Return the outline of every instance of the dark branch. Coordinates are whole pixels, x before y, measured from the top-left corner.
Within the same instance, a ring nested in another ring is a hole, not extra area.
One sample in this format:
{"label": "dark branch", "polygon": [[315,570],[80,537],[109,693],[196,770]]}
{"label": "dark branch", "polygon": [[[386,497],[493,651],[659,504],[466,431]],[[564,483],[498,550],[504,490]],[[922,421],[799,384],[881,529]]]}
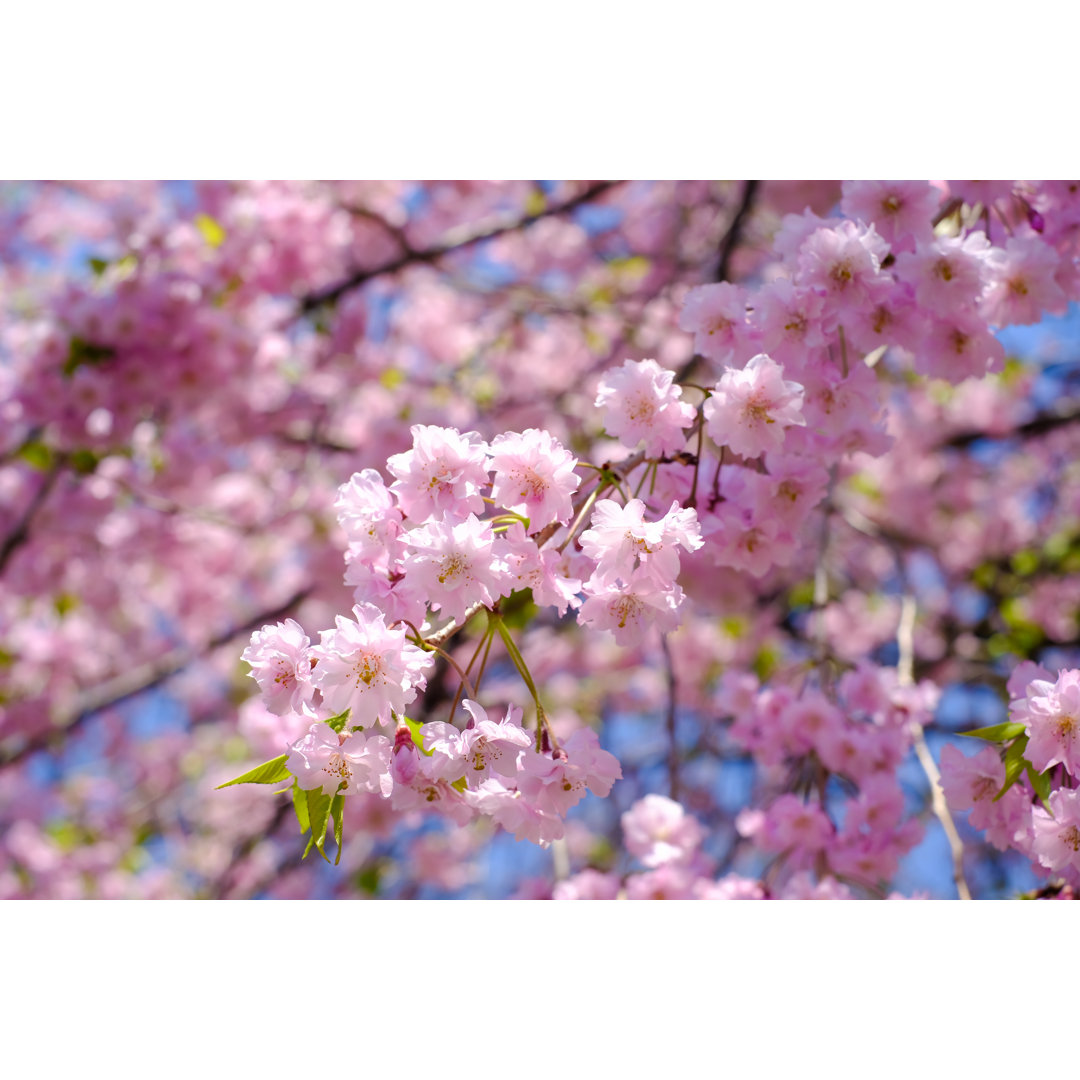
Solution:
{"label": "dark branch", "polygon": [[19,521],[0,547],[0,574],[2,574],[11,556],[28,538],[30,524],[49,494],[57,479],[61,470],[61,463],[58,462],[50,469]]}
{"label": "dark branch", "polygon": [[721,241],[719,248],[719,261],[713,280],[718,283],[727,280],[730,270],[730,260],[742,237],[743,226],[752,208],[760,180],[747,180],[744,186],[741,201]]}
{"label": "dark branch", "polygon": [[434,262],[449,254],[464,251],[492,238],[523,230],[542,219],[566,213],[605,194],[626,181],[605,181],[591,185],[577,196],[567,201],[513,221],[477,231],[461,239],[448,241],[430,248],[407,251],[397,259],[373,269],[357,271],[341,282],[305,296],[300,304],[300,313],[306,314],[337,301],[343,295],[382,275],[391,274],[415,264]]}
{"label": "dark branch", "polygon": [[[719,258],[714,280],[717,284],[728,279],[731,259],[741,239],[744,225],[751,211],[760,180],[747,180],[744,185],[740,202],[718,245]],[[674,382],[683,384],[690,380],[698,363],[703,359],[699,354],[695,354],[683,364],[676,374]]]}
{"label": "dark branch", "polygon": [[1039,414],[1029,421],[1003,433],[992,433],[984,431],[971,431],[959,433],[944,441],[941,445],[945,447],[964,448],[979,440],[1003,440],[1019,437],[1037,436],[1068,425],[1080,420],[1080,402],[1069,401],[1061,403],[1053,412]]}
{"label": "dark branch", "polygon": [[204,655],[268,623],[283,618],[313,591],[310,586],[297,592],[284,603],[273,609],[259,613],[241,624],[230,628],[197,648],[179,646],[158,659],[139,665],[80,694],[73,706],[63,714],[51,729],[29,739],[15,751],[0,759],[0,768],[18,763],[34,752],[45,749],[55,737],[68,735],[95,713],[118,704],[158,686],[180,671],[199,656]]}

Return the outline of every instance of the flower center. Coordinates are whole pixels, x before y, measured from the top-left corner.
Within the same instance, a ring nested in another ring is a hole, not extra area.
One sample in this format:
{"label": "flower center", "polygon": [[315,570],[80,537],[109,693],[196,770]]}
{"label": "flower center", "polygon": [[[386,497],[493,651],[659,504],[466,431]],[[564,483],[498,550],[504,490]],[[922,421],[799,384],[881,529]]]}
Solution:
{"label": "flower center", "polygon": [[936,264],[934,268],[937,277],[946,283],[951,282],[954,276],[953,269],[947,260],[941,259]]}
{"label": "flower center", "polygon": [[381,658],[368,654],[363,654],[353,667],[357,677],[357,687],[361,681],[370,687],[373,680],[381,674]]}
{"label": "flower center", "polygon": [[648,422],[654,418],[656,411],[655,403],[645,395],[639,394],[631,400],[628,406],[628,415],[631,420]]}
{"label": "flower center", "polygon": [[448,580],[452,580],[465,573],[468,567],[468,562],[462,554],[455,552],[442,560],[441,566],[442,570],[437,579],[440,584],[446,584]]}
{"label": "flower center", "polygon": [[618,624],[619,628],[625,628],[628,621],[637,618],[643,607],[642,603],[636,596],[629,595],[620,597],[614,601],[611,606],[612,613],[618,616],[619,620]]}
{"label": "flower center", "polygon": [[1075,852],[1080,852],[1080,830],[1077,826],[1073,825],[1059,833],[1059,840]]}
{"label": "flower center", "polygon": [[352,775],[352,769],[342,754],[338,753],[334,753],[330,757],[325,767],[325,772],[332,776],[336,776],[343,781],[348,781]]}

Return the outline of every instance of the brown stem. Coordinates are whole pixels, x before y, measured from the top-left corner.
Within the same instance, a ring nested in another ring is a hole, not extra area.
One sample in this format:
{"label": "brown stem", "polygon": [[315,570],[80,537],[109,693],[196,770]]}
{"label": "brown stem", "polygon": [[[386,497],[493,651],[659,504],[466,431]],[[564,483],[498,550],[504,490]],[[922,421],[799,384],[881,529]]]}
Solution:
{"label": "brown stem", "polygon": [[563,203],[497,226],[479,230],[462,239],[441,243],[425,249],[407,251],[395,260],[370,270],[358,270],[338,283],[309,294],[300,301],[299,310],[301,314],[307,314],[336,301],[345,294],[382,275],[394,273],[413,265],[435,262],[447,255],[465,251],[495,237],[523,230],[542,219],[566,213],[605,194],[626,181],[606,181],[592,184],[577,196]]}

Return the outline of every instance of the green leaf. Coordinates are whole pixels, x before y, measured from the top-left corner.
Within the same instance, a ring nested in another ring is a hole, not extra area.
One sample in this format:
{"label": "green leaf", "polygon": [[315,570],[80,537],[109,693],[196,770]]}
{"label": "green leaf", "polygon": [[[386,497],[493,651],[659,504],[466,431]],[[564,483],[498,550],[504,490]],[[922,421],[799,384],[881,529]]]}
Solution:
{"label": "green leaf", "polygon": [[413,742],[425,756],[433,756],[434,751],[425,749],[420,729],[422,726],[419,722],[406,717],[399,717],[409,728]]}
{"label": "green leaf", "polygon": [[242,775],[218,786],[215,790],[242,783],[275,784],[287,779],[291,775],[286,767],[287,753],[262,764]]}
{"label": "green leaf", "polygon": [[1025,761],[1027,775],[1033,789],[1048,812],[1053,816],[1048,802],[1051,790],[1051,782],[1050,769],[1039,774],[1030,763]]}
{"label": "green leaf", "polygon": [[35,469],[46,472],[52,465],[54,458],[54,452],[45,444],[37,441],[33,441],[24,444],[18,451],[17,456]]}
{"label": "green leaf", "polygon": [[204,213],[198,213],[194,220],[194,224],[207,244],[212,248],[217,248],[223,243],[226,237],[226,231],[214,218]]}
{"label": "green leaf", "polygon": [[337,852],[334,864],[338,865],[341,860],[343,832],[343,817],[344,795],[338,794],[333,797],[331,805],[331,816],[334,828],[334,836],[337,847]]}
{"label": "green leaf", "polygon": [[[814,583],[812,579],[808,579],[794,586],[789,590],[788,599],[788,604],[793,607],[808,607],[813,603],[814,587]],[[736,633],[730,636],[738,636]]]}
{"label": "green leaf", "polygon": [[96,257],[89,257],[88,262],[95,276],[101,276],[109,266],[109,260]]}
{"label": "green leaf", "polygon": [[1014,722],[1008,722],[996,725],[959,733],[966,737],[976,737],[991,742],[1005,742],[1024,734],[1026,729],[1024,723]]}
{"label": "green leaf", "polygon": [[1010,560],[1011,569],[1022,577],[1030,576],[1038,569],[1040,561],[1039,553],[1032,549],[1024,549],[1013,554]]}
{"label": "green leaf", "polygon": [[324,859],[329,862],[324,847],[327,827],[332,800],[321,788],[315,788],[306,792],[308,817],[312,831],[312,841]]}
{"label": "green leaf", "polygon": [[295,779],[292,790],[292,798],[295,812],[301,831],[301,836],[310,830],[310,824],[307,807],[307,792],[299,787]]}
{"label": "green leaf", "polygon": [[336,732],[340,734],[345,728],[351,711],[350,707],[340,714],[327,720],[326,723]]}
{"label": "green leaf", "polygon": [[381,861],[376,860],[363,868],[355,875],[354,880],[356,887],[369,895],[373,896],[378,893],[380,879],[383,873],[384,866]]}
{"label": "green leaf", "polygon": [[102,346],[87,341],[77,336],[70,338],[68,356],[62,369],[65,376],[71,376],[80,366],[98,364],[115,357],[115,350],[108,346]]}
{"label": "green leaf", "polygon": [[1017,781],[1028,763],[1024,760],[1023,756],[1029,738],[1025,735],[1018,738],[1007,748],[1004,756],[1005,774],[1005,782],[1002,788],[995,796],[993,801],[999,801],[1003,796]]}
{"label": "green leaf", "polygon": [[528,625],[540,610],[534,601],[531,589],[516,590],[511,595],[500,602],[500,607],[504,623],[510,628],[521,629]]}
{"label": "green leaf", "polygon": [[450,784],[451,787],[462,793],[466,790],[467,782],[465,777],[461,777]]}
{"label": "green leaf", "polygon": [[79,607],[79,598],[75,595],[66,591],[60,593],[54,598],[53,605],[58,616],[62,618],[69,612]]}
{"label": "green leaf", "polygon": [[98,455],[87,449],[78,449],[68,454],[68,461],[74,470],[81,475],[89,475],[95,471],[100,460]]}

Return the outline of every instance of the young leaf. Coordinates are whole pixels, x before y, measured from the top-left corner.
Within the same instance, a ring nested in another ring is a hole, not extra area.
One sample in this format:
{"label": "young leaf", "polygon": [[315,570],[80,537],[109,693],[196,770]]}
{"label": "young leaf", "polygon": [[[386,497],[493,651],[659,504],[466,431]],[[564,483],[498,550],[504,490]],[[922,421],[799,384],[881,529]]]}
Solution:
{"label": "young leaf", "polygon": [[274,784],[287,779],[291,776],[286,766],[287,753],[264,763],[242,775],[218,786],[218,790],[225,787],[243,783]]}
{"label": "young leaf", "polygon": [[54,460],[54,453],[46,444],[36,441],[31,441],[24,444],[17,452],[17,456],[35,469],[46,472],[52,465]]}
{"label": "young leaf", "polygon": [[307,792],[299,787],[298,783],[294,780],[292,791],[292,798],[296,816],[301,829],[301,836],[310,830],[310,824],[307,807]]}
{"label": "young leaf", "polygon": [[342,851],[343,827],[343,818],[344,796],[340,794],[336,794],[333,798],[331,805],[331,816],[333,821],[334,831],[334,836],[337,847],[337,853],[334,864],[339,865]]}
{"label": "young leaf", "polygon": [[1046,810],[1053,815],[1048,802],[1051,790],[1051,783],[1050,770],[1040,773],[1036,772],[1033,766],[1025,761],[1025,766],[1030,783]]}
{"label": "young leaf", "polygon": [[327,826],[332,800],[331,796],[325,794],[320,787],[307,791],[307,808],[309,821],[312,832],[312,841],[324,859],[329,862],[324,849]]}
{"label": "young leaf", "polygon": [[339,734],[345,729],[351,709],[346,709],[344,712],[326,721],[331,728]]}
{"label": "young leaf", "polygon": [[976,737],[992,742],[1005,742],[1024,734],[1026,729],[1024,723],[1014,722],[1007,722],[958,734],[968,737]]}
{"label": "young leaf", "polygon": [[1029,739],[1025,735],[1016,739],[1007,749],[1004,756],[1005,774],[1005,782],[1002,788],[995,796],[993,801],[999,801],[1003,796],[1017,781],[1028,763],[1024,760],[1023,755]]}

